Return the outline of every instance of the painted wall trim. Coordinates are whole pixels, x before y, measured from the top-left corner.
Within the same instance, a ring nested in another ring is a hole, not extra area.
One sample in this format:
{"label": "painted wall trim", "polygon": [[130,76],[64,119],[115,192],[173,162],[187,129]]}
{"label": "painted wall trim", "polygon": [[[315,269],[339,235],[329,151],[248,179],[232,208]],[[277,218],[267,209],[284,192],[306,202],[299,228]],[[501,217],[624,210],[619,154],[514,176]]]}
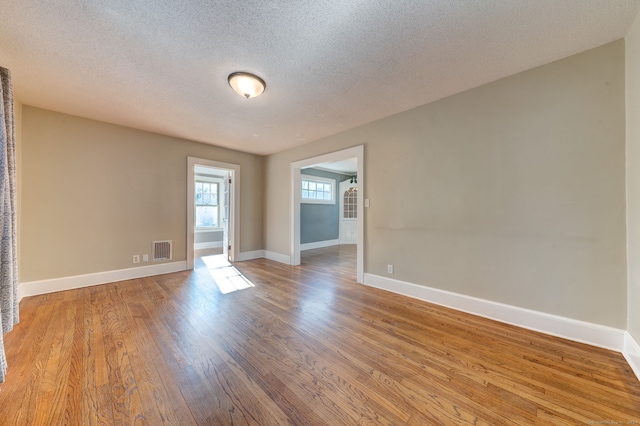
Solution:
{"label": "painted wall trim", "polygon": [[114,282],[182,271],[186,270],[186,261],[175,262],[158,264],[125,269],[58,278],[20,283],[19,288],[19,299],[25,297],[73,289]]}
{"label": "painted wall trim", "polygon": [[245,252],[240,252],[238,255],[237,261],[244,261],[262,258],[266,257],[265,254],[265,250],[257,250],[253,251]]}
{"label": "painted wall trim", "polygon": [[341,244],[339,239],[334,239],[332,240],[328,240],[320,241],[309,243],[305,243],[300,245],[300,249],[301,251],[314,249],[328,247],[337,245]]}
{"label": "painted wall trim", "polygon": [[513,306],[407,282],[402,281],[371,274],[365,274],[364,284],[374,287],[476,315],[547,334],[623,353],[623,349],[626,339],[624,330],[546,313]]}
{"label": "painted wall trim", "polygon": [[195,243],[194,244],[194,249],[197,250],[213,248],[219,248],[223,247],[223,242],[221,241],[215,241],[215,242]]}
{"label": "painted wall trim", "polygon": [[624,349],[622,352],[625,358],[638,379],[640,381],[640,345],[627,330],[624,334]]}
{"label": "painted wall trim", "polygon": [[291,261],[291,257],[290,256],[275,252],[265,250],[265,255],[263,256],[267,259],[290,265]]}

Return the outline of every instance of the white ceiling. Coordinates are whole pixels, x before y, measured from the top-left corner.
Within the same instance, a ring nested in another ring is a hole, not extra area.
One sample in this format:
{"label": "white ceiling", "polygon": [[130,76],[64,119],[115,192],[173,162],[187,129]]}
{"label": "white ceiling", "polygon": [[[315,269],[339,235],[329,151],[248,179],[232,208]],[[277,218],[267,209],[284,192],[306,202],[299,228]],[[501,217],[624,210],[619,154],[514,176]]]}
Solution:
{"label": "white ceiling", "polygon": [[[363,0],[170,0],[0,0],[0,65],[12,71],[15,97],[25,104],[253,153],[267,154],[304,144],[465,90],[624,37],[637,12],[640,0],[407,0],[385,1]],[[245,70],[262,76],[268,87],[261,97],[247,100],[238,96],[227,84],[228,73]]]}
{"label": "white ceiling", "polygon": [[353,175],[357,174],[357,158],[351,158],[349,159],[322,163],[309,167],[324,170],[334,172],[342,174]]}

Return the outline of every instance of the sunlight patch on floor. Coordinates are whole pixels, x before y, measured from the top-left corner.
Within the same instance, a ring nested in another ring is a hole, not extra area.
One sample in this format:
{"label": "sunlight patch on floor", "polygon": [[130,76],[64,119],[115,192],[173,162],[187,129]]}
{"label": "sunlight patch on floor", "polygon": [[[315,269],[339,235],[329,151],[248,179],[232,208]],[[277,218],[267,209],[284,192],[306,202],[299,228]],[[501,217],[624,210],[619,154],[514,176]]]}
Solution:
{"label": "sunlight patch on floor", "polygon": [[256,286],[245,277],[222,255],[212,255],[210,256],[203,256],[202,259],[210,274],[216,283],[222,294],[226,294]]}

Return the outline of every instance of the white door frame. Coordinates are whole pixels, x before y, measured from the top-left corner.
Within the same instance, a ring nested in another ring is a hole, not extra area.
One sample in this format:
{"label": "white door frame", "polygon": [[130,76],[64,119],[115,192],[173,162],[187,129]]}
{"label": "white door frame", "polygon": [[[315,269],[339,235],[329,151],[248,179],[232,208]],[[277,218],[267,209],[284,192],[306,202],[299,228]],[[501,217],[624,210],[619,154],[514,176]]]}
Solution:
{"label": "white door frame", "polygon": [[194,269],[194,233],[195,210],[194,206],[195,188],[195,165],[227,170],[231,176],[232,182],[229,188],[231,201],[229,207],[228,235],[231,242],[231,250],[229,253],[230,260],[233,261],[238,258],[239,251],[240,211],[240,165],[193,157],[187,157],[187,257],[187,269]]}
{"label": "white door frame", "polygon": [[301,169],[310,166],[326,162],[343,160],[353,158],[357,158],[357,175],[359,180],[357,200],[358,215],[357,220],[357,283],[364,283],[364,214],[363,203],[364,185],[364,145],[359,145],[354,147],[302,160],[296,161],[291,163],[291,186],[290,190],[291,196],[291,220],[290,241],[291,265],[300,265],[300,212],[301,192],[299,189],[301,186]]}

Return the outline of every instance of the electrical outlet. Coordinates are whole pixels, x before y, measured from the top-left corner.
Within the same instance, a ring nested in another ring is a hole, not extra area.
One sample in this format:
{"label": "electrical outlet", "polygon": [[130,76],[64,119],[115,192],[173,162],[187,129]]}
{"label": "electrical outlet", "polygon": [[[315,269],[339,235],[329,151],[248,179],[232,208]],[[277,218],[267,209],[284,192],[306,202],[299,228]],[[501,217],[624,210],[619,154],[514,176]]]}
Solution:
{"label": "electrical outlet", "polygon": [[387,267],[387,271],[389,274],[393,274],[394,272],[394,266],[390,264]]}
{"label": "electrical outlet", "polygon": [[149,255],[147,254],[143,254],[143,259],[142,257],[143,262],[148,262],[149,260]]}
{"label": "electrical outlet", "polygon": [[136,264],[134,263],[139,263],[140,261],[140,256],[138,255],[133,255],[133,263]]}
{"label": "electrical outlet", "polygon": [[368,198],[366,199],[364,199],[364,207],[366,208],[370,207],[370,202]]}

